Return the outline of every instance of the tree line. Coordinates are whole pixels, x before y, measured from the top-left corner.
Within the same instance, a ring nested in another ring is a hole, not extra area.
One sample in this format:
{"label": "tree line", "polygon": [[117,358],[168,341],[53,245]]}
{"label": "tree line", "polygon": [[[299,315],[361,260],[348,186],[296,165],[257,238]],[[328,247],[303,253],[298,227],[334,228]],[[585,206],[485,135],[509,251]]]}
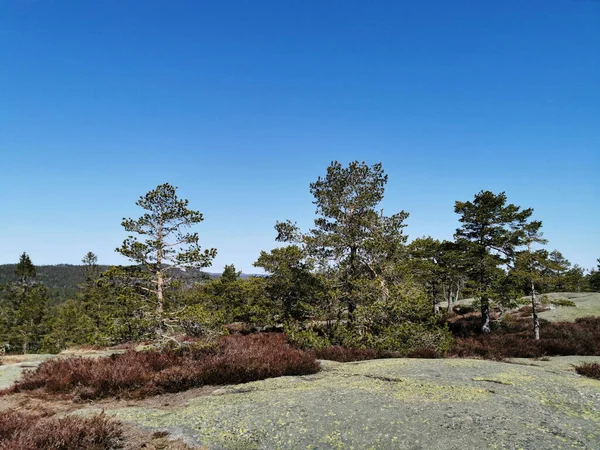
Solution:
{"label": "tree line", "polygon": [[253,266],[264,269],[267,275],[242,278],[233,265],[227,265],[221,277],[210,280],[200,272],[211,265],[218,250],[201,248],[199,234],[191,229],[203,221],[202,213],[189,208],[189,201],[178,197],[176,188],[166,182],[140,197],[136,203],[144,212],[138,219],[124,218],[121,225],[130,234],[115,251],[133,261],[131,266],[102,267],[92,251],[84,256],[77,290],[61,305],[54,303],[45,285],[38,280],[35,267],[25,252],[15,267],[13,279],[0,285],[0,346],[12,352],[58,351],[68,346],[84,344],[112,345],[120,342],[153,339],[177,340],[178,334],[209,336],[226,332],[225,325],[251,329],[283,328],[297,345],[314,348],[339,345],[405,353],[421,348],[442,354],[452,342],[444,316],[460,298],[474,297],[480,306],[482,334],[493,332],[494,308],[510,308],[522,303],[526,295],[533,311],[532,338],[540,338],[537,310],[542,292],[600,290],[600,266],[588,272],[568,261],[558,250],[546,251],[541,221],[533,219],[533,210],[509,203],[506,194],[481,191],[471,200],[455,202],[454,209],[460,224],[450,242],[422,236],[408,243],[405,222],[409,214],[402,210],[386,216],[380,206],[388,179],[380,163],[372,165],[355,161],[346,166],[333,161],[325,174],[309,185],[316,211],[313,227],[302,231],[292,219],[275,223],[277,248],[261,252]]}

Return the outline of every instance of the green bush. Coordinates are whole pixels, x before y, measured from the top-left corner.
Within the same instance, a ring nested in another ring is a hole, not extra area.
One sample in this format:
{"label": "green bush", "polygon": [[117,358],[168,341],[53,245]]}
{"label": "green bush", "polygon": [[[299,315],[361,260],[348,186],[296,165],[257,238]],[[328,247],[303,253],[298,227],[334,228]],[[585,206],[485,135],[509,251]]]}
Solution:
{"label": "green bush", "polygon": [[570,300],[566,299],[552,299],[554,300],[550,300],[550,303],[555,306],[572,307],[576,307],[576,303]]}
{"label": "green bush", "polygon": [[186,307],[178,316],[179,323],[183,329],[189,336],[200,337],[213,337],[226,334],[225,323],[225,312],[221,310],[215,311],[209,311],[201,305],[197,304]]}
{"label": "green bush", "polygon": [[321,350],[332,345],[329,338],[320,334],[315,330],[311,328],[303,328],[301,324],[296,322],[292,322],[285,325],[284,330],[288,340],[291,344],[297,348],[307,350]]}
{"label": "green bush", "polygon": [[286,333],[293,344],[304,349],[312,349],[318,352],[328,348],[338,346],[347,349],[373,350],[375,356],[393,353],[396,356],[408,356],[417,355],[440,356],[452,348],[452,336],[447,326],[440,324],[433,315],[430,301],[421,289],[411,284],[390,287],[386,295],[382,296],[378,285],[365,282],[359,287],[363,299],[354,312],[352,320],[326,329],[317,330],[313,328],[305,329],[297,325],[286,327]]}

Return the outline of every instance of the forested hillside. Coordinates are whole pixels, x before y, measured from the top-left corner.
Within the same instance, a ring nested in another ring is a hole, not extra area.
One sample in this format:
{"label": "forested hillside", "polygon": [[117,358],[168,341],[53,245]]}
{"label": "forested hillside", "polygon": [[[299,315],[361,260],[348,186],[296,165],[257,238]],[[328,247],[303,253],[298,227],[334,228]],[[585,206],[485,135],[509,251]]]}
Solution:
{"label": "forested hillside", "polygon": [[[67,299],[73,297],[76,293],[80,285],[85,281],[84,266],[79,265],[61,264],[55,265],[44,265],[36,266],[37,277],[38,281],[48,289],[50,295],[53,299],[53,305],[63,304]],[[0,266],[0,284],[4,284],[8,282],[15,282],[19,279],[15,273],[16,264],[4,264]],[[104,271],[108,269],[109,266],[99,265],[99,270]]]}
{"label": "forested hillside", "polygon": [[[53,300],[52,305],[57,306],[74,297],[85,280],[85,265],[59,264],[55,265],[45,265],[35,266],[37,275],[37,281],[48,289],[49,294]],[[184,281],[187,286],[191,286],[195,281],[218,277],[219,274],[210,273],[193,270],[185,271],[178,271],[176,277],[180,280]],[[2,264],[0,267],[0,285],[17,281],[19,279],[15,273],[17,264]],[[106,265],[98,265],[98,270],[103,273],[110,267]]]}

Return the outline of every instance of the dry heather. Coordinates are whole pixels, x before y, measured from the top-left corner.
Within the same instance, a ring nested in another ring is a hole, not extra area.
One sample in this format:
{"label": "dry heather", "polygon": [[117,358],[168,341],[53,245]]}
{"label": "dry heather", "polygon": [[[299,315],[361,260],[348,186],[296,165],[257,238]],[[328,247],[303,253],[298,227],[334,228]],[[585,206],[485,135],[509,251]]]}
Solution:
{"label": "dry heather", "polygon": [[299,350],[290,346],[283,334],[257,334],[245,336],[230,336],[222,338],[215,348],[193,348],[159,351],[128,351],[124,354],[101,358],[71,358],[57,359],[44,362],[35,370],[25,372],[20,380],[3,393],[40,390],[48,394],[68,395],[77,400],[86,400],[110,397],[123,398],[140,398],[167,393],[177,392],[200,386],[242,383],[274,377],[317,373],[319,365],[312,353]]}
{"label": "dry heather", "polygon": [[103,450],[121,448],[123,435],[120,423],[102,414],[86,418],[71,416],[57,418],[46,412],[24,412],[8,410],[0,412],[0,450],[36,450],[41,449],[64,450]]}

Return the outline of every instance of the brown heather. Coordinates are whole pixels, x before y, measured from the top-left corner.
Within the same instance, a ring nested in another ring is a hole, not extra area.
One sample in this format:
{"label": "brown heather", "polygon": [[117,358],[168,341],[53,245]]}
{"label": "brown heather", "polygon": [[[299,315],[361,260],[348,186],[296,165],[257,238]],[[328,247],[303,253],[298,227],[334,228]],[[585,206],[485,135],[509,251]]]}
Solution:
{"label": "brown heather", "polygon": [[535,358],[546,356],[585,355],[600,355],[600,317],[589,317],[578,319],[574,322],[550,322],[542,321],[540,332],[541,336],[540,340],[533,340],[531,319],[526,317],[510,317],[488,335],[478,334],[479,320],[478,316],[451,324],[451,329],[456,336],[451,355],[462,357],[478,357],[499,360],[506,358],[517,357]]}
{"label": "brown heather", "polygon": [[299,350],[290,346],[283,334],[265,333],[243,336],[239,335],[223,337],[214,348],[201,348],[169,349],[161,351],[128,351],[121,355],[99,358],[74,358],[56,359],[44,362],[37,369],[25,372],[21,379],[3,393],[40,390],[48,394],[65,395],[81,401],[110,397],[123,398],[140,398],[167,393],[177,392],[206,385],[217,385],[241,383],[273,377],[318,373],[319,365],[312,353]]}
{"label": "brown heather", "polygon": [[578,374],[593,378],[600,380],[600,363],[584,363],[575,367],[575,369]]}
{"label": "brown heather", "polygon": [[45,413],[37,413],[7,410],[0,412],[0,450],[99,450],[116,449],[122,447],[122,432],[120,423],[113,420],[102,414],[86,418],[71,416],[57,418]]}

